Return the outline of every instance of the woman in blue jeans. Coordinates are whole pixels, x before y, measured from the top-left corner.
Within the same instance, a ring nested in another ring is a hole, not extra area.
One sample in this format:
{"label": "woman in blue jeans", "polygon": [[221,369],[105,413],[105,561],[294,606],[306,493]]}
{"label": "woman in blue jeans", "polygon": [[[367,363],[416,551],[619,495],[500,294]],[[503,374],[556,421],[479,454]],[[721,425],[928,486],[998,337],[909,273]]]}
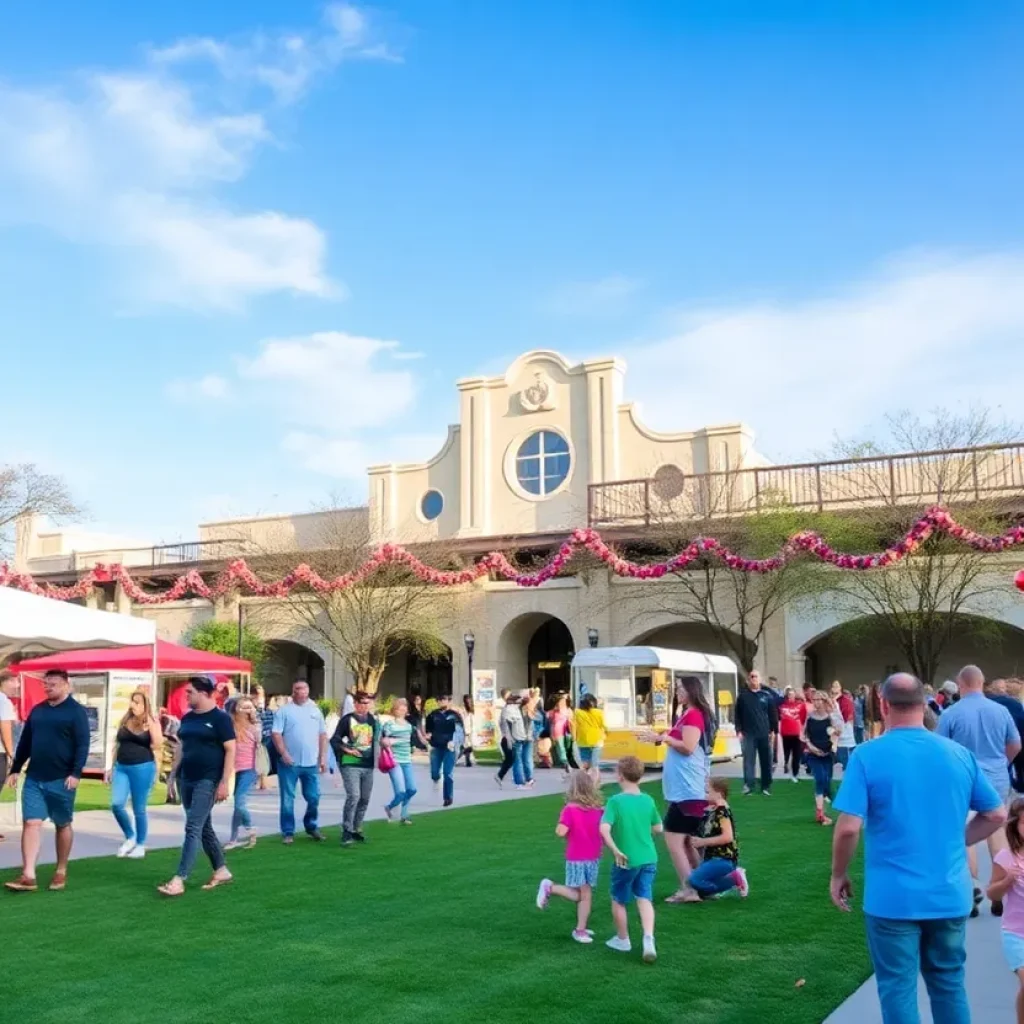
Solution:
{"label": "woman in blue jeans", "polygon": [[813,709],[804,724],[802,738],[805,747],[808,766],[814,780],[817,824],[830,827],[834,822],[824,812],[824,800],[831,800],[831,792],[835,743],[839,731],[829,708],[829,698],[823,691],[815,691],[812,701]]}
{"label": "woman in blue jeans", "polygon": [[[128,710],[120,723],[116,737],[116,750],[111,776],[112,788],[111,809],[125,837],[116,855],[120,858],[140,859],[145,856],[145,846],[148,830],[147,803],[157,776],[155,753],[161,751],[163,742],[162,730],[157,719],[153,716],[148,695],[142,690],[133,693]],[[131,799],[134,825],[125,808]]]}
{"label": "woman in blue jeans", "polygon": [[393,800],[384,807],[385,813],[389,821],[395,821],[394,810],[400,809],[399,821],[404,825],[412,824],[409,814],[409,804],[417,792],[415,785],[412,762],[412,746],[416,731],[408,718],[408,702],[402,697],[394,702],[392,710],[393,720],[384,723],[381,734],[381,746],[391,750],[395,763],[389,774],[394,793]]}

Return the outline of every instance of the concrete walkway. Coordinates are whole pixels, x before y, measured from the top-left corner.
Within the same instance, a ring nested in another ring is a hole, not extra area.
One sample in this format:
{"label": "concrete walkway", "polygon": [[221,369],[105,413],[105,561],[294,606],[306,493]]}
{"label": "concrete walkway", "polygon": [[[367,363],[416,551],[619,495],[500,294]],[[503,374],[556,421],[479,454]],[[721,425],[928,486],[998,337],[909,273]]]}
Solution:
{"label": "concrete walkway", "polygon": [[[516,791],[509,774],[503,789],[494,782],[495,766],[460,768],[455,771],[455,807],[523,799],[538,795],[560,793],[565,789],[562,773],[554,770],[537,771],[535,789]],[[109,811],[84,811],[75,816],[75,838],[73,859],[113,855],[124,838]],[[179,848],[182,841],[183,813],[179,805],[150,806],[148,849]],[[263,794],[253,791],[249,803],[254,825],[264,842],[279,842],[278,794],[275,787]],[[7,841],[0,845],[0,869],[20,867],[19,826],[14,823],[14,804],[5,804],[0,809],[0,833],[6,833]],[[322,827],[339,826],[345,793],[338,776],[323,776],[319,818]],[[411,806],[412,815],[441,810],[441,793],[435,792],[426,764],[416,764],[415,771],[418,792]],[[391,800],[393,793],[390,781],[377,772],[367,820],[384,819],[383,806]],[[231,802],[227,801],[214,810],[214,824],[223,841],[230,834]],[[55,858],[52,826],[47,822],[44,831],[40,865],[52,864]],[[296,824],[300,836],[305,805],[300,793],[296,795]]]}

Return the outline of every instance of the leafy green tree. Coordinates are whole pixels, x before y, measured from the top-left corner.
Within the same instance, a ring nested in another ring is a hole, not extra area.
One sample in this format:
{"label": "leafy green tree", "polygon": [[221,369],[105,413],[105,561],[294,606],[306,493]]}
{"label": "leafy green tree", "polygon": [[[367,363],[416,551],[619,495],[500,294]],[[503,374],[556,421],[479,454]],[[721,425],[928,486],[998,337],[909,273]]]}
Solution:
{"label": "leafy green tree", "polygon": [[[184,644],[195,649],[233,657],[238,656],[238,622],[209,620],[192,628],[184,637]],[[258,632],[250,626],[243,624],[242,631],[242,657],[252,663],[254,678],[258,678],[261,667],[268,655],[267,644]]]}

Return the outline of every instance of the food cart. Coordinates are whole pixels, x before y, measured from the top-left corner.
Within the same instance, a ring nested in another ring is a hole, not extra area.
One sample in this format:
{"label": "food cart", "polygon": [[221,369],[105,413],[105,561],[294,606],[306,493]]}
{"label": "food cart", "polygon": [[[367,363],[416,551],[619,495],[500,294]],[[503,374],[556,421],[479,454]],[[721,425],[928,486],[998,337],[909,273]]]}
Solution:
{"label": "food cart", "polygon": [[586,694],[594,695],[603,706],[607,735],[603,750],[603,761],[612,762],[623,756],[636,755],[649,767],[659,766],[665,758],[665,747],[642,742],[638,734],[649,730],[666,731],[676,718],[675,684],[677,677],[690,675],[700,679],[717,717],[719,727],[712,756],[713,760],[727,760],[739,755],[739,746],[732,721],[738,682],[738,670],[734,662],[726,656],[651,647],[637,646],[588,649],[575,654],[572,664],[572,693],[575,707]]}

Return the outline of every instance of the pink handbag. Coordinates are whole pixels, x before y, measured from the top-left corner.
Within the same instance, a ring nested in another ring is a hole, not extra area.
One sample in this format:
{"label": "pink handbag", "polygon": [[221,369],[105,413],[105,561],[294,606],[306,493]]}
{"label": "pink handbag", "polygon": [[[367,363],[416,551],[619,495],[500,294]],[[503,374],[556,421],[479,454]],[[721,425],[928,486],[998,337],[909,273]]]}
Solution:
{"label": "pink handbag", "polygon": [[389,774],[396,764],[392,751],[386,747],[382,747],[378,759],[378,769],[385,774]]}

